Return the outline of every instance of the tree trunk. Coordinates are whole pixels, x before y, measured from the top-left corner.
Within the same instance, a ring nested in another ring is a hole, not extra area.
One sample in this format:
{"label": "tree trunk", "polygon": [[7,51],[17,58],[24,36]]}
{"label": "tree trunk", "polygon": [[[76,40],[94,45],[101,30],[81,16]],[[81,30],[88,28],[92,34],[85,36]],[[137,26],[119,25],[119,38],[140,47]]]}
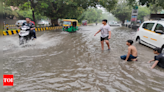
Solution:
{"label": "tree trunk", "polygon": [[58,19],[51,19],[51,22],[52,26],[59,26],[58,21]]}
{"label": "tree trunk", "polygon": [[122,26],[124,26],[124,24],[125,20],[122,20]]}
{"label": "tree trunk", "polygon": [[35,8],[34,0],[30,0],[31,2],[31,7],[32,13],[33,21],[36,22],[35,17],[35,10],[34,12]]}
{"label": "tree trunk", "polygon": [[36,22],[35,17],[35,13],[34,15],[35,11],[32,11],[32,13],[33,21]]}
{"label": "tree trunk", "polygon": [[155,10],[155,13],[158,14],[158,10]]}

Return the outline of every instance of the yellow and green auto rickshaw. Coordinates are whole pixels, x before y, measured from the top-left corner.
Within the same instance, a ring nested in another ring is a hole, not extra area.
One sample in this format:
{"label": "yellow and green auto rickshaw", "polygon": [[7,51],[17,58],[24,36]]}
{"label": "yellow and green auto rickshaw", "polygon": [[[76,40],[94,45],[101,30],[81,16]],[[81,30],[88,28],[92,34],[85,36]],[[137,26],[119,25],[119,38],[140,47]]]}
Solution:
{"label": "yellow and green auto rickshaw", "polygon": [[74,19],[63,19],[63,31],[72,32],[74,32],[78,30],[78,26],[76,25],[78,25],[78,21]]}

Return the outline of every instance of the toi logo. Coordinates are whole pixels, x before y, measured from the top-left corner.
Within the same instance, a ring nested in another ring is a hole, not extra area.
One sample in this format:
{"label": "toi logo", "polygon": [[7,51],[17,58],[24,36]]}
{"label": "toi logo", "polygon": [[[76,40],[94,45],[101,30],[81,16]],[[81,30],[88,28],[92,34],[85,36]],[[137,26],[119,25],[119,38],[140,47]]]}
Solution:
{"label": "toi logo", "polygon": [[3,86],[13,86],[14,80],[13,79],[13,75],[3,75]]}

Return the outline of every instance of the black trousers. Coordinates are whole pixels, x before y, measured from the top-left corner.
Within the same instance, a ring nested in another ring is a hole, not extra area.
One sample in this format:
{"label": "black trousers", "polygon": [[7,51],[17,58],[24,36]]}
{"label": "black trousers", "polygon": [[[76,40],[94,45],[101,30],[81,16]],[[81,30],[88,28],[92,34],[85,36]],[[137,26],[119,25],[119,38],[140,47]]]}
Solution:
{"label": "black trousers", "polygon": [[29,36],[31,40],[31,37],[35,36],[34,35],[34,34],[33,30],[29,30]]}

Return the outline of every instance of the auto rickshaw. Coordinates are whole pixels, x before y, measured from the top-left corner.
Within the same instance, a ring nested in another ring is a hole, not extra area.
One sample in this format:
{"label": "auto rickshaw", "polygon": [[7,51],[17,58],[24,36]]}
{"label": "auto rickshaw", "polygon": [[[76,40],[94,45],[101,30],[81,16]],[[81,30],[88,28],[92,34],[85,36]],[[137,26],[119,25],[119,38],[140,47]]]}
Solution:
{"label": "auto rickshaw", "polygon": [[63,19],[63,31],[72,32],[74,32],[78,30],[78,26],[76,25],[78,25],[78,21],[74,19]]}
{"label": "auto rickshaw", "polygon": [[83,26],[87,26],[87,20],[83,20],[82,23]]}

